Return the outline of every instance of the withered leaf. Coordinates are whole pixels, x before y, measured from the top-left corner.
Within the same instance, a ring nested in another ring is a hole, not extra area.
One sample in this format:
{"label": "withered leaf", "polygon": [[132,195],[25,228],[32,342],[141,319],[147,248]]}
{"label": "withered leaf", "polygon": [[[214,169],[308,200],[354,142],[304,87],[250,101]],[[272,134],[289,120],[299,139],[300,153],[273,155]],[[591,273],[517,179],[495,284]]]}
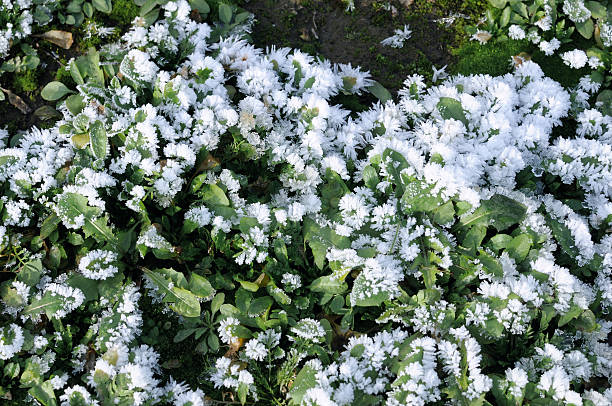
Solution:
{"label": "withered leaf", "polygon": [[0,88],[0,90],[4,92],[8,97],[9,103],[18,109],[24,114],[29,114],[31,111],[31,109],[20,97],[9,90],[8,89]]}
{"label": "withered leaf", "polygon": [[64,31],[58,30],[51,30],[40,35],[40,37],[56,45],[65,49],[69,49],[73,44],[73,40],[72,33]]}

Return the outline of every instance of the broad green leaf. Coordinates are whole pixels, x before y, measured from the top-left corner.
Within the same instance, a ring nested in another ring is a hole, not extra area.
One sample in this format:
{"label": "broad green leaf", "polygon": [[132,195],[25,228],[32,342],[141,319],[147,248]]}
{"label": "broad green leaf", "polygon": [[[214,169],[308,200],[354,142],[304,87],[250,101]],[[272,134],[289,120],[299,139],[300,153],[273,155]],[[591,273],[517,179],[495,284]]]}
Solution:
{"label": "broad green leaf", "polygon": [[225,297],[224,293],[220,292],[215,295],[211,302],[211,311],[213,315],[218,311],[219,311],[221,306],[223,305]]}
{"label": "broad green leaf", "polygon": [[313,85],[314,84],[316,79],[315,77],[310,77],[312,78],[307,79],[305,83],[303,88],[306,89],[310,89]]}
{"label": "broad green leaf", "polygon": [[499,22],[501,28],[507,26],[510,21],[511,10],[511,6],[506,6],[508,7],[505,7],[501,14]]}
{"label": "broad green leaf", "polygon": [[257,292],[259,289],[259,285],[253,282],[241,280],[238,280],[242,287],[248,291],[253,292]]}
{"label": "broad green leaf", "polygon": [[455,213],[454,207],[452,201],[449,201],[439,206],[433,211],[434,217],[435,222],[440,225],[444,225],[453,222]]}
{"label": "broad green leaf", "polygon": [[[356,306],[368,307],[369,306],[380,306],[384,301],[389,299],[390,295],[388,291],[382,290],[372,295],[370,285],[366,282],[364,277],[361,274],[355,279],[351,294],[351,298],[353,299]],[[328,292],[331,293],[344,293],[339,291],[337,292]]]}
{"label": "broad green leaf", "polygon": [[278,303],[282,305],[288,305],[291,303],[291,299],[282,289],[278,288],[274,282],[270,281],[266,287],[266,290],[271,297]]}
{"label": "broad green leaf", "polygon": [[85,103],[83,101],[83,96],[79,95],[72,95],[68,97],[67,97],[65,102],[68,109],[73,115],[77,115],[82,112],[83,108],[85,107]]}
{"label": "broad green leaf", "polygon": [[333,278],[329,275],[325,275],[327,276],[322,276],[316,279],[310,284],[309,289],[315,292],[337,294],[343,293],[348,289],[348,285],[344,282],[337,279]]}
{"label": "broad green leaf", "polygon": [[28,390],[28,393],[38,401],[43,406],[56,406],[57,403],[53,388],[51,381],[46,381],[41,384],[35,385]]}
{"label": "broad green leaf", "polygon": [[228,24],[228,26],[231,22],[232,14],[232,10],[230,6],[224,3],[219,3],[218,8],[219,6],[219,18],[224,24]]}
{"label": "broad green leaf", "polygon": [[268,296],[263,296],[252,300],[249,306],[248,311],[248,315],[251,317],[255,317],[260,315],[270,308],[273,302],[272,298]]}
{"label": "broad green leaf", "polygon": [[178,343],[183,341],[189,337],[191,335],[197,330],[199,330],[196,328],[191,328],[187,329],[179,330],[175,336],[174,335],[173,341],[174,343]]}
{"label": "broad green leaf", "polygon": [[25,304],[24,300],[21,295],[19,295],[16,289],[12,288],[10,284],[4,283],[0,288],[0,296],[3,302],[8,306],[18,308]]}
{"label": "broad green leaf", "polygon": [[314,388],[316,386],[317,382],[316,378],[317,370],[312,367],[306,364],[298,373],[296,377],[289,393],[289,397],[291,398],[291,404],[295,406],[301,405],[304,396],[308,389]]}
{"label": "broad green leaf", "polygon": [[[200,304],[196,296],[188,290],[174,286],[171,290],[173,295],[171,296],[172,300],[172,305],[171,303],[170,308],[179,314],[188,317],[198,317],[200,314]],[[164,298],[168,300],[168,295]]]}
{"label": "broad green leaf", "polygon": [[494,319],[490,319],[490,320],[485,321],[485,331],[492,336],[496,338],[500,338],[503,335],[504,327],[498,320]]}
{"label": "broad green leaf", "polygon": [[594,29],[594,25],[593,20],[590,18],[584,22],[577,22],[575,23],[576,29],[585,39],[590,39],[593,35]]}
{"label": "broad green leaf", "polygon": [[189,0],[189,2],[193,9],[196,9],[199,13],[203,14],[207,14],[210,12],[210,8],[208,4],[205,0]]}
{"label": "broad green leaf", "polygon": [[90,301],[98,299],[98,281],[86,278],[82,275],[77,273],[72,273],[69,277],[66,282],[70,286],[80,289],[83,293],[86,301]]}
{"label": "broad green leaf", "polygon": [[437,105],[437,108],[441,115],[445,119],[453,119],[461,121],[467,128],[468,124],[468,121],[460,101],[453,98],[447,97],[441,97]]}
{"label": "broad green leaf", "polygon": [[185,289],[174,286],[170,287],[170,281],[162,274],[157,270],[142,269],[146,276],[158,287],[160,292],[164,297],[163,301],[171,303],[170,308],[176,312],[186,317],[198,317],[200,314],[200,305],[196,296],[192,293]]}
{"label": "broad green leaf", "polygon": [[520,222],[525,218],[526,212],[526,207],[520,203],[503,195],[496,194],[486,201],[482,201],[480,207],[471,214],[463,216],[459,224],[464,227],[471,227],[477,225],[492,226],[498,231],[503,231],[511,226]]}
{"label": "broad green leaf", "polygon": [[215,294],[215,290],[207,279],[204,277],[195,273],[192,273],[190,278],[189,285],[189,290],[197,296],[203,298],[211,298]]}
{"label": "broad green leaf", "polygon": [[107,156],[108,140],[106,132],[104,125],[101,121],[97,120],[91,124],[89,129],[90,133],[90,145],[92,153],[96,159],[103,159]]}
{"label": "broad green leaf", "polygon": [[88,206],[88,198],[77,193],[69,192],[63,193],[58,201],[56,210],[59,216],[65,218],[72,220],[82,215],[84,222],[83,229],[87,238],[92,235],[100,242],[107,242],[113,247],[117,247],[118,241],[111,229],[107,225],[107,217],[95,217],[100,213],[100,208]]}
{"label": "broad green leaf", "polygon": [[383,86],[378,82],[373,80],[373,84],[367,88],[368,91],[380,100],[381,103],[386,103],[387,101],[392,99],[392,96],[390,92]]}
{"label": "broad green leaf", "polygon": [[505,248],[510,242],[513,238],[510,235],[506,234],[496,234],[495,236],[491,237],[491,238],[487,244],[488,247],[497,252],[498,251]]}
{"label": "broad green leaf", "polygon": [[43,312],[50,318],[58,311],[63,308],[64,302],[64,298],[59,295],[51,295],[48,291],[41,299],[35,300],[29,305],[23,309],[23,315],[34,315],[39,314]]}
{"label": "broad green leaf", "polygon": [[572,303],[569,310],[565,313],[561,315],[561,316],[558,323],[558,327],[561,327],[568,323],[572,320],[578,317],[583,311],[579,306],[574,303]]}
{"label": "broad green leaf", "polygon": [[[408,215],[415,212],[430,212],[439,207],[442,201],[438,194],[434,194],[431,192],[435,185],[430,185],[423,181],[417,180],[413,180],[404,186],[404,192],[401,198],[402,208]],[[454,211],[451,204],[451,209]]]}
{"label": "broad green leaf", "polygon": [[573,324],[575,328],[583,331],[590,332],[594,331],[598,326],[596,318],[593,312],[589,308],[583,312]]}
{"label": "broad green leaf", "polygon": [[54,101],[59,99],[69,93],[74,93],[61,82],[54,81],[49,83],[42,89],[41,93],[41,97],[45,100],[50,101]]}
{"label": "broad green leaf", "polygon": [[518,263],[522,262],[526,257],[532,245],[532,241],[528,234],[520,234],[511,240],[508,244],[506,248],[508,255],[512,258]]}
{"label": "broad green leaf", "polygon": [[503,9],[506,5],[507,4],[507,0],[489,0],[490,4],[494,7],[499,9]]}
{"label": "broad green leaf", "polygon": [[102,12],[107,14],[111,13],[112,9],[112,4],[111,0],[92,0],[93,6],[98,10]]}
{"label": "broad green leaf", "polygon": [[207,184],[202,187],[200,193],[201,197],[204,202],[209,205],[229,206],[229,201],[225,193],[220,187],[215,184]]}
{"label": "broad green leaf", "polygon": [[485,251],[481,249],[479,250],[479,254],[478,258],[485,268],[485,269],[493,274],[498,277],[503,277],[503,269],[499,261],[494,257],[489,254]]}
{"label": "broad green leaf", "polygon": [[288,253],[287,248],[284,241],[280,239],[275,239],[274,242],[274,250],[276,258],[284,264],[287,265],[289,262]]}
{"label": "broad green leaf", "polygon": [[369,188],[376,191],[376,187],[379,182],[378,174],[376,170],[371,165],[367,165],[363,170],[362,175],[365,185]]}
{"label": "broad green leaf", "polygon": [[557,312],[555,308],[551,305],[546,305],[542,306],[542,313],[540,321],[540,329],[542,330],[547,328],[550,322],[557,314]]}
{"label": "broad green leaf", "polygon": [[[585,2],[586,9],[587,7],[591,12],[593,17],[597,19],[606,19],[608,13],[606,7],[599,1],[589,1]],[[608,1],[608,7],[611,7],[610,3]]]}
{"label": "broad green leaf", "polygon": [[574,239],[568,227],[567,226],[548,215],[547,214],[546,219],[547,226],[549,226],[555,239],[560,246],[563,251],[572,258],[576,258],[579,254],[579,249],[575,246]]}
{"label": "broad green leaf", "polygon": [[17,276],[17,280],[22,282],[29,286],[35,286],[39,282],[42,275],[42,263],[40,259],[36,259],[26,263],[24,266],[19,269]]}

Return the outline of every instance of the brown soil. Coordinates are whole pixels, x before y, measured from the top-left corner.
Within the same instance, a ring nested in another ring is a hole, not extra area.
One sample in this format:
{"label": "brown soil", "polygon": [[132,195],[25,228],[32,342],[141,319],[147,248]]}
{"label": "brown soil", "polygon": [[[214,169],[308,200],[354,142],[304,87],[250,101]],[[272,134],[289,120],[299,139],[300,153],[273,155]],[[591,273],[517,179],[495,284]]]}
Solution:
{"label": "brown soil", "polygon": [[[394,6],[395,11],[384,8],[384,3],[371,0],[355,0],[355,10],[351,13],[345,12],[345,5],[338,0],[252,0],[242,6],[254,14],[257,20],[252,35],[255,45],[259,47],[264,47],[272,45],[298,48],[311,53],[316,53],[336,63],[352,63],[370,71],[374,79],[393,92],[398,90],[406,76],[417,72],[427,74],[431,73],[431,65],[442,66],[449,63],[451,59],[449,48],[453,41],[454,34],[433,21],[437,18],[434,8],[425,12],[414,9],[414,4],[407,8],[398,1],[386,2]],[[409,24],[413,36],[405,42],[403,48],[399,49],[381,45],[382,40],[392,35],[395,28],[403,28],[404,24]]]}

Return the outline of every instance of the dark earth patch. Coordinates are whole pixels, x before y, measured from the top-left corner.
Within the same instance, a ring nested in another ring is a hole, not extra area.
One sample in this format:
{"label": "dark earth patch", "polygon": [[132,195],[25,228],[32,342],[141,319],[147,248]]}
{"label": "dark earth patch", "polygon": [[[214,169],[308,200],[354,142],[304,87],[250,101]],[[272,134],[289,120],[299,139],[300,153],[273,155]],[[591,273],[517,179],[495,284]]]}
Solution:
{"label": "dark earth patch", "polygon": [[[386,2],[367,0],[356,0],[354,12],[346,12],[344,3],[338,0],[252,0],[241,6],[255,14],[257,20],[252,35],[255,46],[262,47],[274,45],[298,48],[309,53],[318,54],[336,63],[350,63],[369,70],[374,79],[394,93],[400,88],[407,75],[418,73],[431,77],[431,65],[438,67],[452,63],[451,47],[459,44],[460,36],[456,34],[463,18],[457,19],[455,24],[448,27],[435,21],[457,12],[479,14],[483,9],[476,10],[476,2],[438,1],[415,2],[407,7],[398,1]],[[413,34],[400,49],[384,46],[380,42],[393,34],[395,29],[402,28],[408,23]]]}

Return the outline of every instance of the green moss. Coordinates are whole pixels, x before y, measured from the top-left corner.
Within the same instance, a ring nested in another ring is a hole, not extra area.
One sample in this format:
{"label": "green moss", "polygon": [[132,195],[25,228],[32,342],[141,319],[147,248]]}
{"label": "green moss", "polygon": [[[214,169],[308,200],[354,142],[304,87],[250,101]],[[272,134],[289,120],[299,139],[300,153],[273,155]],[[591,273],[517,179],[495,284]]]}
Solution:
{"label": "green moss", "polygon": [[130,26],[132,21],[139,15],[140,8],[135,4],[133,0],[114,0],[112,12],[109,14],[108,18],[113,21],[117,23],[122,28]]}
{"label": "green moss", "polygon": [[76,85],[76,84],[72,78],[67,65],[62,65],[56,72],[54,81],[59,81],[63,83],[68,87],[73,89]]}
{"label": "green moss", "polygon": [[13,80],[13,89],[18,93],[23,93],[32,92],[36,90],[39,86],[38,81],[38,76],[36,70],[28,70],[15,74]]}
{"label": "green moss", "polygon": [[520,53],[528,49],[528,43],[525,41],[519,41],[510,40],[502,42],[488,43],[482,46],[479,42],[472,41],[465,43],[457,49],[453,50],[453,53],[458,59],[451,72],[467,75],[472,74],[489,74],[493,76],[502,75],[511,71],[512,68],[511,57]]}

